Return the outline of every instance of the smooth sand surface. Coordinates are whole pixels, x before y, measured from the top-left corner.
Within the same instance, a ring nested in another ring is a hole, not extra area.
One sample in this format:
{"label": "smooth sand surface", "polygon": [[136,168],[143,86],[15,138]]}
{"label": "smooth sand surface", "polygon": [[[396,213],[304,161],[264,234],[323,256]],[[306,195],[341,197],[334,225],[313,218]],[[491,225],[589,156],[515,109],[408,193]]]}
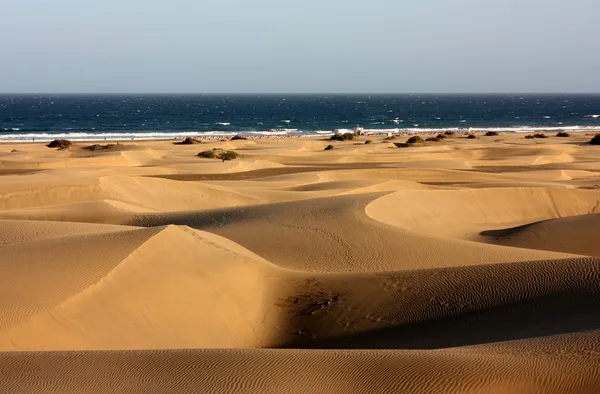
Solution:
{"label": "smooth sand surface", "polygon": [[[356,141],[333,142],[334,150],[322,151],[331,142],[316,138],[209,141],[194,145],[179,145],[169,141],[130,142],[95,151],[82,149],[92,143],[76,143],[68,150],[54,150],[39,144],[0,144],[0,393],[470,393],[600,393],[600,148],[584,144],[591,137],[576,133],[568,138],[526,139],[520,134],[468,139],[458,134],[441,141],[401,148],[383,136],[361,137]],[[196,157],[198,152],[214,148],[236,150],[242,158],[228,162]]]}

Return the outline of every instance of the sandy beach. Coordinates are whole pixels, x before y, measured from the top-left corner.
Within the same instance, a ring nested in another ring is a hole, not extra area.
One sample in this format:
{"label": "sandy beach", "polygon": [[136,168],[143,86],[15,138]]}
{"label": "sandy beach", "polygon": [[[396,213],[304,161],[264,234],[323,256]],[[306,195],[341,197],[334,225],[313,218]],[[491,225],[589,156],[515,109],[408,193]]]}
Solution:
{"label": "sandy beach", "polygon": [[[323,138],[260,138],[236,141],[213,139],[186,146],[169,141],[127,141],[89,149],[95,142],[76,142],[68,149],[52,149],[41,143],[0,144],[0,393],[158,393],[181,392],[216,393],[600,393],[600,146],[589,145],[590,134],[573,133],[568,137],[527,138],[520,132],[495,136],[454,134],[440,140],[399,147],[408,137],[362,136],[350,141],[329,141]],[[230,150],[240,155],[235,161],[198,157],[200,151],[222,152]]]}

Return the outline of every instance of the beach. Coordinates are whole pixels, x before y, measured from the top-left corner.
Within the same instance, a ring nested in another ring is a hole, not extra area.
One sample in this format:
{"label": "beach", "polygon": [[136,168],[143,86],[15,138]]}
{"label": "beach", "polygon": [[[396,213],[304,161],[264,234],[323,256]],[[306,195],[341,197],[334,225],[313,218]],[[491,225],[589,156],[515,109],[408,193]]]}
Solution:
{"label": "beach", "polygon": [[[526,133],[447,133],[437,139],[402,146],[410,135],[378,134],[331,142],[327,136],[231,139],[220,136],[181,144],[182,140],[75,141],[65,149],[50,148],[44,143],[0,143],[0,393],[154,393],[177,392],[228,393],[594,393],[600,392],[600,146],[589,145],[593,133],[575,132],[561,138],[546,132],[544,138],[525,138]],[[225,160],[226,151],[236,152],[238,158]]]}

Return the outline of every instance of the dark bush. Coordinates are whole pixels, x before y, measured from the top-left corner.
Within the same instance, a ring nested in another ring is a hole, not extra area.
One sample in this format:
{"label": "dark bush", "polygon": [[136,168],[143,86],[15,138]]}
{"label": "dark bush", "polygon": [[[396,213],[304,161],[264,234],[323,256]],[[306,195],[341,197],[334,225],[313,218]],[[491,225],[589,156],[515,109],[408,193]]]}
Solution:
{"label": "dark bush", "polygon": [[87,146],[82,149],[94,151],[99,150],[108,150],[113,148],[117,145],[113,144],[102,145],[98,144],[93,144],[95,145]]}
{"label": "dark bush", "polygon": [[556,135],[556,137],[570,137],[570,134],[567,132],[558,132]]}
{"label": "dark bush", "polygon": [[596,134],[590,141],[589,143],[592,145],[600,145],[600,134]]}
{"label": "dark bush", "polygon": [[487,132],[486,132],[485,136],[498,136],[499,134],[498,132],[494,131],[489,131]]}
{"label": "dark bush", "polygon": [[425,141],[419,136],[412,136],[405,142],[408,144],[422,143]]}
{"label": "dark bush", "polygon": [[537,133],[533,134],[533,137],[536,138],[547,138],[549,137],[545,134],[541,133]]}
{"label": "dark bush", "polygon": [[236,152],[232,151],[224,151],[217,154],[216,157],[217,158],[223,161],[223,162],[226,161],[237,159],[239,156],[240,155]]}
{"label": "dark bush", "polygon": [[363,143],[367,144],[371,144],[373,142],[371,140],[367,140]]}
{"label": "dark bush", "polygon": [[335,134],[330,137],[330,140],[335,141],[344,141],[353,140],[356,136],[355,134],[351,133],[346,133],[342,134]]}
{"label": "dark bush", "polygon": [[443,139],[447,138],[447,135],[445,134],[439,134],[435,137],[439,139]]}
{"label": "dark bush", "polygon": [[244,136],[240,135],[236,135],[230,138],[231,141],[238,140],[247,140],[248,138]]}
{"label": "dark bush", "polygon": [[424,141],[431,142],[438,142],[442,140],[441,138],[437,137],[429,137],[431,138],[426,138],[426,140]]}
{"label": "dark bush", "polygon": [[410,147],[414,144],[406,143],[394,143],[395,146],[399,148],[405,148]]}
{"label": "dark bush", "polygon": [[334,146],[332,145],[327,145],[324,150],[325,150],[325,151],[334,149]]}
{"label": "dark bush", "polygon": [[445,131],[444,134],[448,136],[454,135],[456,133],[453,131]]}
{"label": "dark bush", "polygon": [[204,158],[209,158],[211,159],[216,157],[215,151],[213,150],[206,150],[206,151],[199,152],[197,156]]}
{"label": "dark bush", "polygon": [[527,135],[523,138],[528,139],[533,139],[536,138],[532,135]]}
{"label": "dark bush", "polygon": [[202,141],[192,137],[187,137],[183,140],[178,142],[173,143],[175,144],[180,145],[189,145],[198,144],[202,143]]}
{"label": "dark bush", "polygon": [[477,137],[477,136],[473,134],[469,134],[465,137],[468,139],[476,139]]}
{"label": "dark bush", "polygon": [[58,139],[50,142],[47,146],[47,147],[52,148],[58,148],[59,150],[66,149],[70,148],[72,144],[69,140],[62,139]]}

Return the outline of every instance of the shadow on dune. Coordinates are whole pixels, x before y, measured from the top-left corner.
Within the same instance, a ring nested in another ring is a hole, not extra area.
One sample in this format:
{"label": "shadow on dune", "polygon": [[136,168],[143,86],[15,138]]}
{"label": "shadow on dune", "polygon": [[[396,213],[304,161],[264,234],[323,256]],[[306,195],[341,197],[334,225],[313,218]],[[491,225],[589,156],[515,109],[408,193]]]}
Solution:
{"label": "shadow on dune", "polygon": [[600,301],[597,296],[583,292],[567,292],[541,297],[521,303],[493,308],[480,312],[394,327],[389,327],[330,338],[307,338],[306,334],[296,340],[285,344],[280,348],[319,349],[438,349],[477,345],[588,331],[600,328]]}

